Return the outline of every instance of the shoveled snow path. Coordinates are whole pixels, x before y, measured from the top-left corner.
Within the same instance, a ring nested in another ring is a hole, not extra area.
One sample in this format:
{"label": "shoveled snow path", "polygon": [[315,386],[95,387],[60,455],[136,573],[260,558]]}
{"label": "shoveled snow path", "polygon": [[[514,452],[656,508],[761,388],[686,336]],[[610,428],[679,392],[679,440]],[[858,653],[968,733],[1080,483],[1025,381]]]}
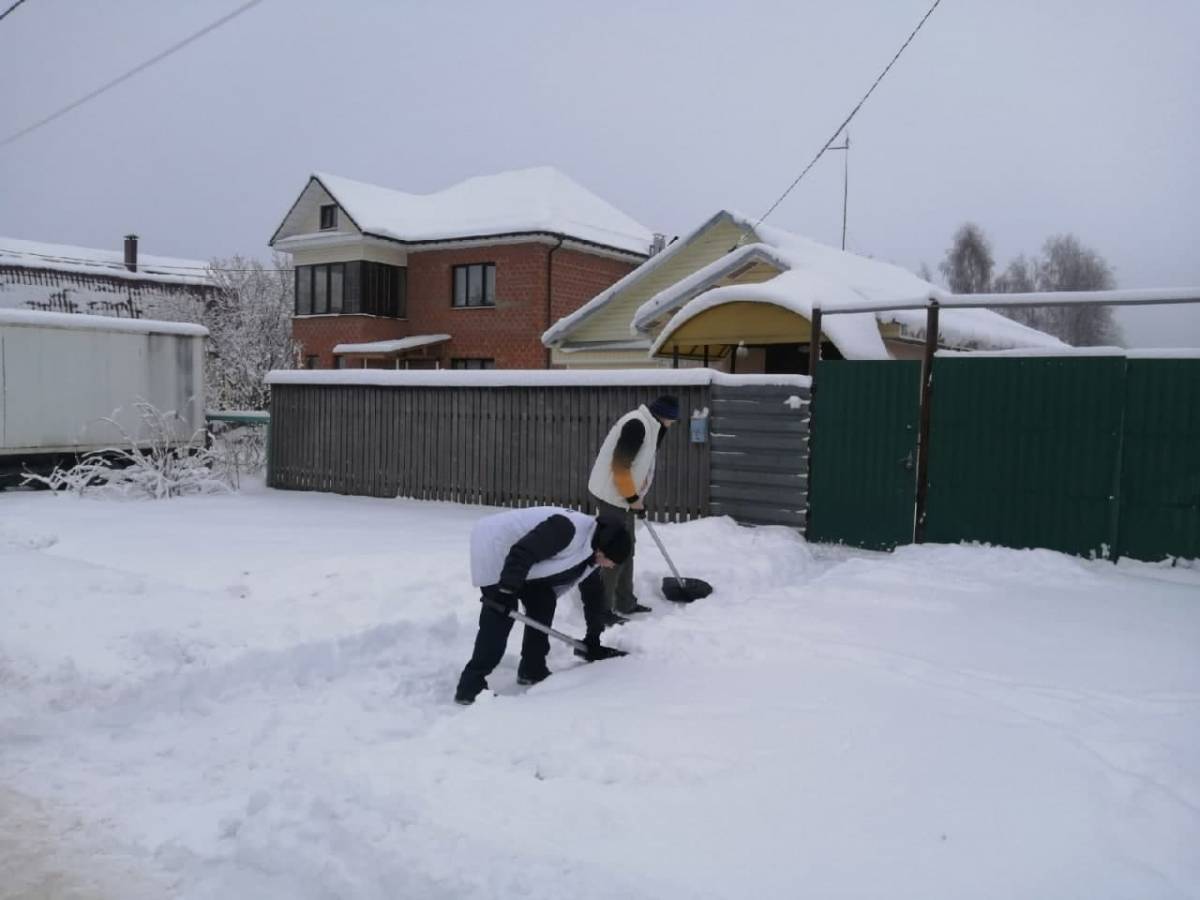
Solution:
{"label": "shoveled snow path", "polygon": [[[792,897],[1200,896],[1200,770],[1194,752],[1200,733],[1200,571],[1083,562],[1048,553],[948,547],[909,548],[888,556],[813,550],[784,529],[747,530],[718,519],[661,529],[682,570],[715,583],[715,596],[686,608],[665,607],[612,635],[632,657],[585,667],[556,647],[551,680],[526,691],[515,689],[513,653],[492,679],[499,693],[463,710],[448,702],[478,615],[465,575],[465,539],[481,508],[255,491],[239,496],[138,504],[100,503],[26,494],[1,494],[0,785],[47,828],[71,836],[72,860],[94,851],[95,872],[135,872],[177,897]],[[640,543],[638,591],[651,602],[665,568],[648,539]],[[582,630],[577,601],[561,604],[560,628]]]}

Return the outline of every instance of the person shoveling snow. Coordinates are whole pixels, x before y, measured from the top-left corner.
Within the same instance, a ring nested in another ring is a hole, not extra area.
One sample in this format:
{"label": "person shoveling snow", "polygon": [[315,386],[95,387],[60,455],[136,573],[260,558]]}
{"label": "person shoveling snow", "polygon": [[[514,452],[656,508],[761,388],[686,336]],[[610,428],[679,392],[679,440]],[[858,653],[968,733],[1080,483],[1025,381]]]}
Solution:
{"label": "person shoveling snow", "polygon": [[502,659],[519,601],[524,604],[527,615],[517,682],[534,685],[549,676],[546,659],[557,598],[578,583],[588,632],[581,643],[553,633],[574,645],[578,656],[593,661],[625,654],[600,644],[600,635],[606,623],[606,603],[600,571],[620,565],[630,557],[632,539],[621,523],[551,506],[513,510],[484,518],[475,525],[471,535],[472,584],[481,589],[482,608],[472,656],[460,676],[454,701],[469,705],[487,685],[486,678]]}

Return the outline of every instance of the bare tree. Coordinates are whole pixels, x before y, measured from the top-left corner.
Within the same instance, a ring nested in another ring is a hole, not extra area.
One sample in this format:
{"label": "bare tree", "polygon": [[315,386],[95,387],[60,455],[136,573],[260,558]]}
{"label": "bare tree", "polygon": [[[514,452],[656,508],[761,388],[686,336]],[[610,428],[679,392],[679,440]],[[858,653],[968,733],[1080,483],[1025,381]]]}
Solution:
{"label": "bare tree", "polygon": [[[995,283],[996,292],[1047,292],[1109,290],[1115,288],[1116,282],[1111,267],[1099,254],[1084,245],[1071,233],[1051,237],[1044,244],[1040,258],[1030,261],[1021,256],[1013,260]],[[1072,306],[1068,307],[1041,307],[1004,309],[1000,311],[1017,321],[1050,333],[1075,346],[1090,346],[1120,344],[1124,340],[1110,306]]]}
{"label": "bare tree", "polygon": [[209,330],[208,358],[206,368],[207,406],[216,409],[266,409],[270,392],[262,380],[269,370],[295,368],[298,348],[291,334],[291,319],[294,307],[294,279],[286,256],[275,254],[269,268],[257,260],[239,256],[211,261],[209,274],[218,289],[214,298],[204,303],[186,300],[155,308],[155,317],[197,322]]}
{"label": "bare tree", "polygon": [[935,276],[927,263],[922,261],[917,271],[918,277],[927,282],[934,283]]}
{"label": "bare tree", "polygon": [[951,291],[957,294],[986,292],[990,289],[994,264],[990,243],[978,225],[968,222],[959,227],[954,236],[952,243],[939,267]]}
{"label": "bare tree", "polygon": [[1037,291],[1037,269],[1036,262],[1027,258],[1022,254],[1012,260],[1001,274],[996,277],[993,284],[993,291],[1000,293],[1031,293]]}

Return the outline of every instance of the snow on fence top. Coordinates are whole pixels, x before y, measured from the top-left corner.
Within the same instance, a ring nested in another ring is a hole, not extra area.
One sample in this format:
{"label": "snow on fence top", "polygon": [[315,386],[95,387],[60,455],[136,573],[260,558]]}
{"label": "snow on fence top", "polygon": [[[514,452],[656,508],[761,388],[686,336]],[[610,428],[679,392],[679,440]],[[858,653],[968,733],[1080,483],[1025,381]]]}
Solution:
{"label": "snow on fence top", "polygon": [[558,234],[644,256],[648,253],[653,235],[645,227],[553,167],[544,166],[470,178],[440,191],[427,194],[412,194],[323,173],[313,174],[363,232],[404,241],[427,242],[531,232]]}
{"label": "snow on fence top", "polygon": [[0,265],[98,276],[135,281],[155,281],[174,284],[207,285],[212,283],[204,261],[143,255],[139,253],[136,271],[129,271],[124,265],[124,250],[108,250],[39,242],[0,237]]}
{"label": "snow on fence top", "polygon": [[804,388],[811,385],[811,378],[800,375],[731,375],[704,368],[683,369],[565,370],[393,370],[371,369],[331,370],[276,370],[268,373],[265,379],[267,384],[358,385],[419,387],[538,387],[561,386],[689,386],[714,384],[723,386],[776,385]]}
{"label": "snow on fence top", "polygon": [[0,325],[28,326],[144,334],[163,334],[202,337],[209,335],[207,329],[197,324],[141,319],[16,309],[0,309]]}
{"label": "snow on fence top", "polygon": [[939,350],[936,355],[940,357],[961,358],[1036,358],[1059,357],[1121,357],[1133,359],[1189,359],[1200,358],[1200,348],[1129,348],[1094,346],[1087,347],[1029,348],[996,351],[965,351]]}
{"label": "snow on fence top", "polygon": [[393,340],[359,343],[344,343],[335,345],[332,352],[336,354],[356,354],[389,353],[400,352],[450,340],[452,336],[445,334],[419,335]]}

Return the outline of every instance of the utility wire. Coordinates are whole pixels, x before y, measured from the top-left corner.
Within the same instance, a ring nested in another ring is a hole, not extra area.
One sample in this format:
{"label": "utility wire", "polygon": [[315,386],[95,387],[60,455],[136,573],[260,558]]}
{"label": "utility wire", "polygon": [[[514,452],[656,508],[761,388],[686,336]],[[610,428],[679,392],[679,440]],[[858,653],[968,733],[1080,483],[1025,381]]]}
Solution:
{"label": "utility wire", "polygon": [[250,0],[233,11],[100,87],[42,119],[0,141],[0,149],[68,113],[166,58],[245,12],[263,0]]}
{"label": "utility wire", "polygon": [[866,92],[816,155],[787,188],[755,223],[755,227],[762,223],[784,200],[821,158],[851,121],[881,82],[939,5],[942,0],[935,0],[931,6],[887,65]]}
{"label": "utility wire", "polygon": [[0,20],[2,20],[15,10],[15,9],[21,5],[26,1],[24,0],[16,0],[16,2],[2,13],[0,13]]}

